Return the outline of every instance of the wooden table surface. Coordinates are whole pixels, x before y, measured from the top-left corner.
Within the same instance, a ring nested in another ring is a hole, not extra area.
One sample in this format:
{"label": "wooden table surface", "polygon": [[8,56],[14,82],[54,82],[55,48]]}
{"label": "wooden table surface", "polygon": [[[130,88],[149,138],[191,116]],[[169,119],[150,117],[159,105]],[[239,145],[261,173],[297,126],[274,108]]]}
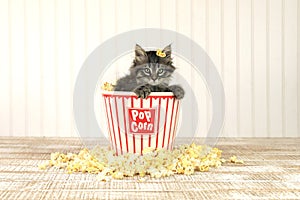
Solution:
{"label": "wooden table surface", "polygon": [[[37,165],[50,158],[50,153],[55,151],[76,153],[84,146],[78,138],[48,138],[16,137],[0,137],[0,199],[123,199],[244,199],[300,199],[300,138],[220,138],[215,147],[222,149],[224,158],[236,155],[245,161],[245,165],[240,165],[228,163],[219,168],[212,169],[208,172],[199,172],[191,176],[179,175],[158,179],[150,179],[145,182],[138,182],[137,177],[120,180],[113,180],[109,182],[101,182],[96,180],[96,175],[88,174],[68,174],[61,170],[53,168],[45,171],[38,170]],[[107,145],[105,140],[100,145]]]}

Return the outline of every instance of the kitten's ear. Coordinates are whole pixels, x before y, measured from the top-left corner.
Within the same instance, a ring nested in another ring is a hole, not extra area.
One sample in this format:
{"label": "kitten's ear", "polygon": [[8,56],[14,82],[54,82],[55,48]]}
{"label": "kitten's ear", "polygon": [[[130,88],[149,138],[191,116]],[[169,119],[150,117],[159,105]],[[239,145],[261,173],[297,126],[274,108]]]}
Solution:
{"label": "kitten's ear", "polygon": [[172,51],[171,48],[171,44],[169,44],[169,45],[165,47],[162,51],[163,52],[168,56],[170,56]]}
{"label": "kitten's ear", "polygon": [[135,56],[138,57],[143,56],[141,57],[147,56],[146,52],[140,45],[136,44],[135,49]]}
{"label": "kitten's ear", "polygon": [[137,64],[141,64],[145,62],[146,62],[147,58],[147,54],[145,50],[140,46],[137,44],[136,43],[135,50],[135,56],[134,63]]}

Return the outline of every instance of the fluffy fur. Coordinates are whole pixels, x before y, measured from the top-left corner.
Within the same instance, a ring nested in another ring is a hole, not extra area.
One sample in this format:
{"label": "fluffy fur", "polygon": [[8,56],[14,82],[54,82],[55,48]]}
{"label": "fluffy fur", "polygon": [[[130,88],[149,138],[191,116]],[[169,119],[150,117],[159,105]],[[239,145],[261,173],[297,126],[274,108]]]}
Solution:
{"label": "fluffy fur", "polygon": [[135,58],[131,67],[130,68],[130,74],[118,80],[115,87],[114,91],[132,91],[136,93],[139,98],[146,98],[152,92],[173,92],[175,97],[178,99],[184,98],[184,90],[179,85],[175,85],[169,86],[169,82],[171,81],[172,75],[175,69],[172,62],[171,53],[171,45],[169,45],[161,51],[167,55],[164,57],[160,57],[156,55],[156,51],[146,51],[140,46],[136,43],[135,50]]}

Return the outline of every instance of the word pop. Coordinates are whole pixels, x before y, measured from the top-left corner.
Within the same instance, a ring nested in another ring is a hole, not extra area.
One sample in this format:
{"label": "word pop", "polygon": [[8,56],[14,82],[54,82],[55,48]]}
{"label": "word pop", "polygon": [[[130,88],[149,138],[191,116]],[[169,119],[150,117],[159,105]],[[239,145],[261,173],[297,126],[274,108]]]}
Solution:
{"label": "word pop", "polygon": [[152,134],[154,133],[155,115],[155,109],[146,109],[134,108],[130,108],[128,109],[129,119],[129,132],[135,134]]}

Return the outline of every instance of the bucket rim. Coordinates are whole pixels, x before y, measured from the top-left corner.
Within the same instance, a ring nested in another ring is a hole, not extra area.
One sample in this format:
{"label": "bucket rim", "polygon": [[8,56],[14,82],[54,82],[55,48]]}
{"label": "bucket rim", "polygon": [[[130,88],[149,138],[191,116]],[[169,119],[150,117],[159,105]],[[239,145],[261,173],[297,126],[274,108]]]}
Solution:
{"label": "bucket rim", "polygon": [[[126,91],[107,91],[103,90],[101,92],[103,97],[104,96],[109,96],[113,97],[114,96],[118,97],[122,96],[127,97],[137,97],[137,96],[134,92]],[[173,92],[151,92],[151,94],[147,97],[174,97],[174,96]]]}

